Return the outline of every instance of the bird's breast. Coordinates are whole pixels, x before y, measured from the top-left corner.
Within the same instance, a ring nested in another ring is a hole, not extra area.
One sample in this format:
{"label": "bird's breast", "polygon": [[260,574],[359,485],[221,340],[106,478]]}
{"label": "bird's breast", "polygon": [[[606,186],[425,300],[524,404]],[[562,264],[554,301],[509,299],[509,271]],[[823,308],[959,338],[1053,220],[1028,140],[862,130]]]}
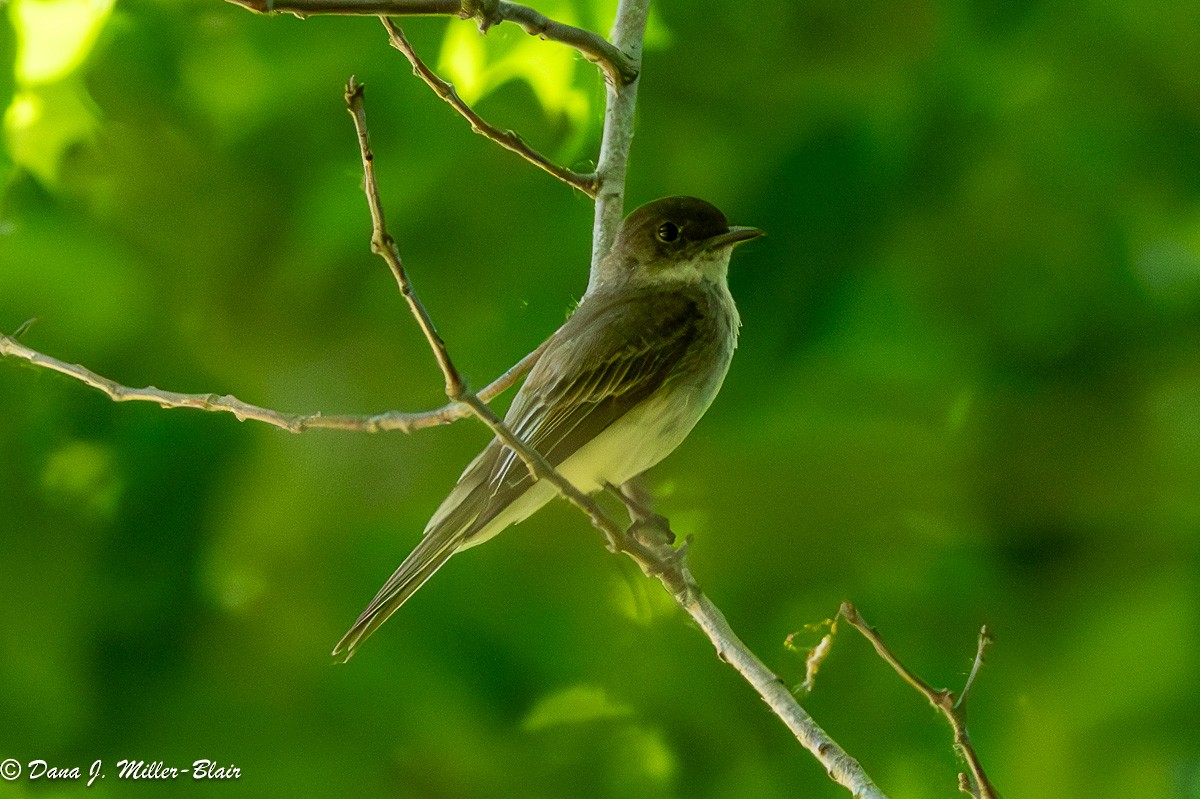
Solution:
{"label": "bird's breast", "polygon": [[694,428],[712,403],[726,376],[736,342],[736,329],[719,329],[719,334],[696,341],[687,356],[653,393],[631,409],[559,466],[563,475],[581,490],[587,492],[597,491],[607,483],[619,485],[656,465],[678,447]]}

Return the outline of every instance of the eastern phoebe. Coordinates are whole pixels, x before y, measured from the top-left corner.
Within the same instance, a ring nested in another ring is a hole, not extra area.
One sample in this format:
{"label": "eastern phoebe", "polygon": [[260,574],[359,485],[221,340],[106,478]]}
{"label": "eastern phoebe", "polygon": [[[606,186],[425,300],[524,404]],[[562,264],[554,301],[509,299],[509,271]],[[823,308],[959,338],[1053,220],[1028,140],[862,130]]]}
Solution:
{"label": "eastern phoebe", "polygon": [[[726,375],[737,341],[740,319],[727,284],[727,271],[733,246],[763,233],[756,228],[730,226],[724,214],[708,202],[690,197],[668,197],[643,206],[625,218],[609,254],[603,260],[596,279],[571,317],[555,332],[515,398],[505,418],[506,425],[584,493],[595,493],[608,484],[621,485],[660,462],[682,442],[711,404]],[[425,528],[424,536],[333,650],[333,655],[348,660],[362,643],[456,552],[483,542],[534,513],[557,494],[553,484],[535,480],[514,452],[494,438],[467,468]]]}

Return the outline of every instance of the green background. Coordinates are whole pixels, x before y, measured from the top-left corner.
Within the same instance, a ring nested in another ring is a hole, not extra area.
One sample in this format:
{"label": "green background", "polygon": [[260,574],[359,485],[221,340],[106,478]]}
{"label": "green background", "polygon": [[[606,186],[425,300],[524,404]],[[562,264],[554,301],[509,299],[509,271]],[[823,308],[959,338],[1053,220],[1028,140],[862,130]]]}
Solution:
{"label": "green background", "polygon": [[[770,236],[738,249],[730,279],[745,325],[723,393],[690,439],[651,476],[676,531],[694,534],[693,572],[749,645],[792,686],[803,679],[803,659],[783,641],[852,599],[912,667],[936,686],[961,687],[983,622],[997,639],[971,701],[971,735],[998,788],[1012,797],[1200,797],[1200,546],[1200,5],[1166,0],[658,3],[644,65],[628,207],[667,194],[699,194]],[[346,666],[331,666],[328,651],[416,540],[427,518],[488,435],[471,421],[415,434],[290,433],[221,415],[114,402],[64,376],[0,362],[0,756],[67,767],[107,764],[96,797],[174,791],[116,781],[122,757],[184,766],[201,757],[241,768],[239,782],[192,790],[252,796],[541,797],[846,797],[660,591],[561,503],[451,563]],[[0,14],[0,107],[16,88],[40,99],[40,122],[21,133],[10,111],[0,221],[0,330],[39,316],[25,343],[130,385],[227,394],[284,411],[363,413],[439,405],[441,380],[383,265],[368,252],[369,224],[342,86],[352,72],[363,81],[389,221],[418,289],[466,376],[481,387],[558,326],[586,285],[592,203],[480,137],[414,78],[373,19],[262,17],[217,1],[120,0],[79,65],[49,82],[13,84],[14,14]],[[415,19],[405,26],[423,53],[475,87],[480,112],[569,164],[586,169],[597,149],[603,85],[587,61],[505,25],[479,40],[469,22]],[[893,797],[952,797],[957,766],[945,724],[848,629],[842,629],[806,706]],[[613,6],[558,1],[538,8],[606,31]],[[0,796],[77,796],[84,786],[24,780],[0,784]]]}

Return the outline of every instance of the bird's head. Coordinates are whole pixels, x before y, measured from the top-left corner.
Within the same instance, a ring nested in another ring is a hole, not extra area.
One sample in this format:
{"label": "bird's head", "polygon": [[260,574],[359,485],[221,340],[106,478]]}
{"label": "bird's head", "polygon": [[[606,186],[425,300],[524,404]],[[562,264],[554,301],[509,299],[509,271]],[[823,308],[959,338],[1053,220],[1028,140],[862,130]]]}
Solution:
{"label": "bird's head", "polygon": [[612,247],[601,267],[600,279],[604,284],[631,281],[642,283],[725,281],[732,248],[739,243],[763,235],[758,228],[729,225],[726,216],[712,204],[694,197],[675,196],[656,200],[638,208],[623,221]]}

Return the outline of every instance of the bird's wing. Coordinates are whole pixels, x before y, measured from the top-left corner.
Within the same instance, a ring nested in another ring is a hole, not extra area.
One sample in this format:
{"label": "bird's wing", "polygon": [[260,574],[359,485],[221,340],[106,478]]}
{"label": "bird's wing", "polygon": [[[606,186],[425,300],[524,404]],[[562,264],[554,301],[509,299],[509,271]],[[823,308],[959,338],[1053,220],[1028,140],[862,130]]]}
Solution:
{"label": "bird's wing", "polygon": [[[516,436],[557,467],[672,377],[700,335],[701,308],[694,297],[678,293],[663,293],[650,302],[610,305],[595,299],[584,304],[561,330],[529,376],[504,420]],[[500,449],[486,481],[494,497],[508,497],[525,490],[533,480],[515,452],[495,442]]]}
{"label": "bird's wing", "polygon": [[[505,418],[514,433],[556,467],[653,392],[672,375],[700,334],[700,307],[695,297],[664,293],[651,302],[616,304],[597,296],[584,303],[556,334],[527,379]],[[534,480],[513,451],[494,439],[464,472],[454,490],[431,519],[423,539],[389,579],[335,648],[333,655],[347,660],[359,645],[393,613],[457,550],[465,545],[532,485]]]}

